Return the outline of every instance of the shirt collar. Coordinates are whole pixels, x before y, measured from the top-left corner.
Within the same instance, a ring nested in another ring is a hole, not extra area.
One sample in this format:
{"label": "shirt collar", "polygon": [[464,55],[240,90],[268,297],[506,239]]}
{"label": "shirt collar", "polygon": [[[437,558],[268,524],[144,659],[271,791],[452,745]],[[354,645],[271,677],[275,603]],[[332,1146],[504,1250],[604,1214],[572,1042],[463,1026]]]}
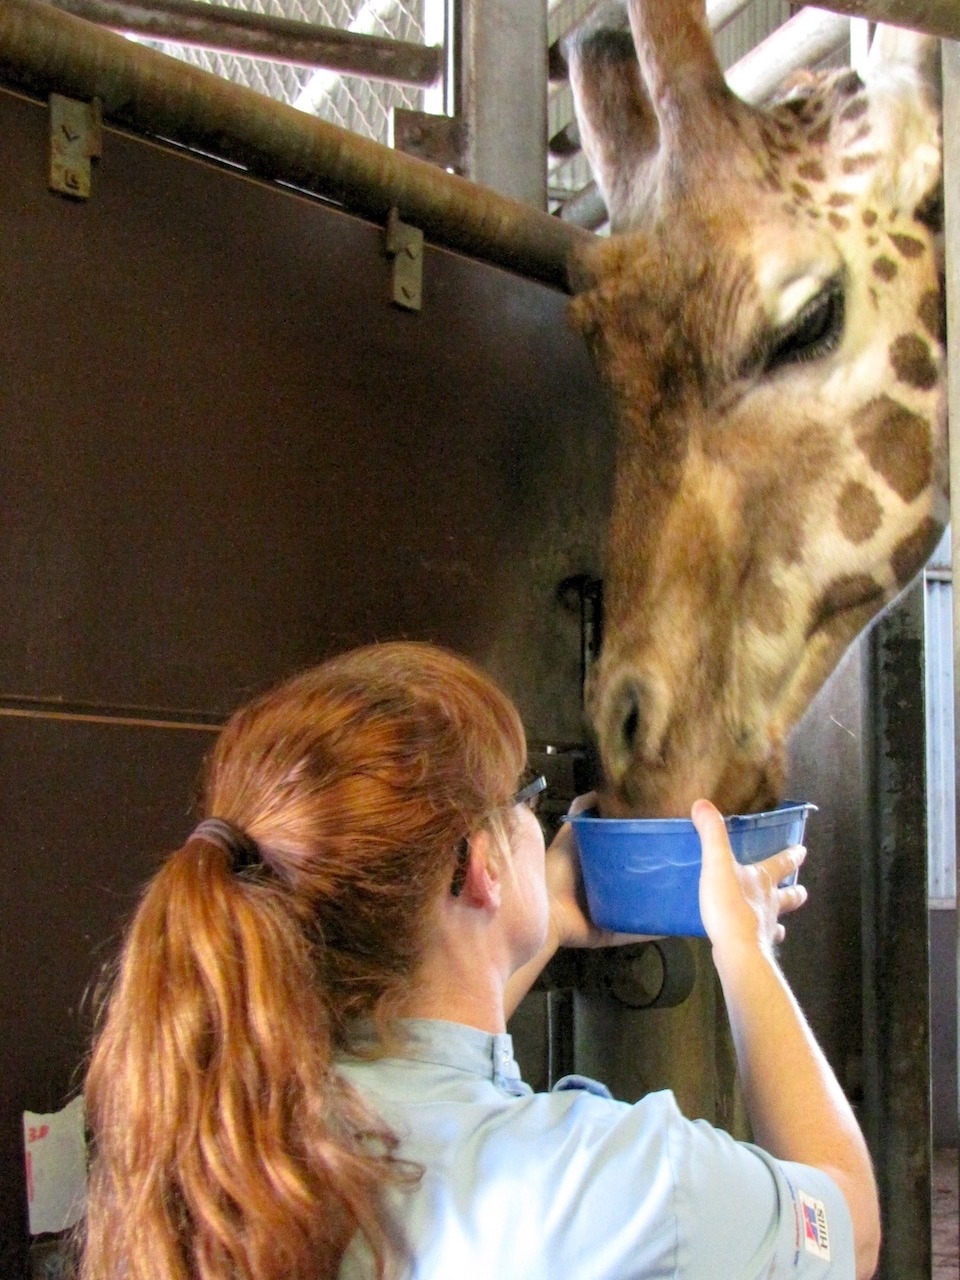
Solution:
{"label": "shirt collar", "polygon": [[514,1056],[512,1036],[507,1033],[489,1033],[467,1025],[442,1020],[413,1018],[400,1020],[397,1025],[399,1043],[389,1056],[405,1060],[412,1060],[455,1069],[492,1081],[497,1087],[515,1096],[527,1096],[533,1092],[522,1078]]}

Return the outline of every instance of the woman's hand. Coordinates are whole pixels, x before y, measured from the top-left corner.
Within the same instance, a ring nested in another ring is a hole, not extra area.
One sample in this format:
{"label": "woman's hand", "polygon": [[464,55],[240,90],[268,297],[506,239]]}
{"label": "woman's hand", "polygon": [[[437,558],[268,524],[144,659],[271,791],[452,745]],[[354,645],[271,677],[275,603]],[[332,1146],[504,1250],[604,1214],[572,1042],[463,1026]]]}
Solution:
{"label": "woman's hand", "polygon": [[[553,940],[558,947],[593,948],[626,943],[641,940],[639,935],[620,934],[596,927],[590,919],[583,884],[575,836],[571,824],[564,823],[546,853],[546,881],[550,907],[550,929]],[[596,794],[592,792],[576,798],[569,808],[570,814],[577,814],[595,806],[597,799]]]}
{"label": "woman's hand", "polygon": [[715,947],[737,942],[745,942],[768,951],[786,935],[778,917],[802,906],[807,901],[807,890],[801,885],[779,887],[781,882],[792,875],[803,862],[807,852],[803,846],[792,846],[760,862],[748,865],[740,864],[733,855],[723,817],[709,801],[697,800],[691,815],[700,837],[703,855],[699,894],[701,916],[708,936]]}

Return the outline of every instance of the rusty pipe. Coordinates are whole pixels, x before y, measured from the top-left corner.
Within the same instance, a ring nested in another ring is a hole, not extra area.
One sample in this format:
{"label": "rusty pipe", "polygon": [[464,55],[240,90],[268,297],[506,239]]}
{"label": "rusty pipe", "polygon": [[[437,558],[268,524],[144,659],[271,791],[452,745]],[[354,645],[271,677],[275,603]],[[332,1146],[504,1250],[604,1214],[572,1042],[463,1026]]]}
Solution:
{"label": "rusty pipe", "polygon": [[178,60],[156,52],[37,0],[4,0],[0,7],[0,80],[34,94],[58,93],[84,100],[100,99],[104,120],[140,133],[168,139],[244,166],[258,176],[279,180],[325,197],[370,220],[385,224],[391,208],[423,231],[428,241],[567,290],[568,259],[590,233],[420,160],[395,151]]}
{"label": "rusty pipe", "polygon": [[871,21],[910,28],[924,34],[952,40],[960,39],[960,7],[955,0],[820,0],[821,7],[852,18],[865,18]]}
{"label": "rusty pipe", "polygon": [[411,85],[433,85],[442,73],[442,49],[377,36],[351,32],[196,0],[45,0],[62,11],[112,29],[175,43],[194,45],[229,53],[307,66],[319,66],[342,73]]}

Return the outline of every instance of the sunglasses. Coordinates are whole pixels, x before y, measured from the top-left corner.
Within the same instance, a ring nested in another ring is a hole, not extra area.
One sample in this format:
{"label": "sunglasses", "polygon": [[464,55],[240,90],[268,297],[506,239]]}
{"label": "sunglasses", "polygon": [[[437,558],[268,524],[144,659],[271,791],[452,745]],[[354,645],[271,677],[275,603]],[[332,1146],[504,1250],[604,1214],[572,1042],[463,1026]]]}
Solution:
{"label": "sunglasses", "polygon": [[[510,802],[510,806],[526,805],[532,812],[536,812],[541,794],[548,785],[544,775],[538,775],[528,782],[515,793]],[[457,852],[457,861],[451,884],[450,894],[455,897],[460,896],[465,883],[469,853],[469,844],[467,838],[463,838]]]}

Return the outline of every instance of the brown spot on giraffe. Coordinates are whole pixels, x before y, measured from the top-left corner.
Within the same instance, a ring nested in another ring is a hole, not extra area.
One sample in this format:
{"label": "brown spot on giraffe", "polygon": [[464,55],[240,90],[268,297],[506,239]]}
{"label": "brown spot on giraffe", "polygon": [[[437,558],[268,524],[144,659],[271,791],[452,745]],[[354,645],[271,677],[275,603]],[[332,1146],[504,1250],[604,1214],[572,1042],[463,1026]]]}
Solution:
{"label": "brown spot on giraffe", "polygon": [[874,209],[868,208],[863,211],[862,215],[862,220],[865,227],[869,228],[874,226],[878,219],[878,214]]}
{"label": "brown spot on giraffe", "polygon": [[806,162],[798,166],[797,171],[798,176],[811,181],[822,182],[826,180],[826,172],[822,163],[819,160],[815,159]]}
{"label": "brown spot on giraffe", "polygon": [[915,237],[900,233],[889,233],[889,238],[901,255],[908,260],[918,258],[926,251],[926,247],[922,241]]}
{"label": "brown spot on giraffe", "polygon": [[871,134],[871,125],[865,122],[857,128],[857,129],[847,140],[846,145],[851,148],[861,142]]}
{"label": "brown spot on giraffe", "polygon": [[891,554],[891,566],[897,585],[901,589],[906,586],[931,553],[940,535],[941,526],[927,516],[917,528],[898,543]]}
{"label": "brown spot on giraffe", "polygon": [[869,574],[843,575],[833,580],[813,604],[807,629],[808,636],[812,635],[836,615],[852,608],[861,607],[883,598],[884,592],[882,585]]}
{"label": "brown spot on giraffe", "polygon": [[864,82],[856,71],[851,69],[844,75],[837,79],[835,86],[838,93],[845,96],[850,96],[859,92],[865,87]]}
{"label": "brown spot on giraffe", "polygon": [[929,345],[919,334],[905,334],[895,339],[890,348],[890,359],[898,378],[903,382],[913,387],[928,390],[935,386],[939,378],[938,366],[931,353]]}
{"label": "brown spot on giraffe", "polygon": [[798,181],[791,182],[791,189],[799,200],[804,202],[808,202],[812,200],[812,193],[809,187]]}
{"label": "brown spot on giraffe", "polygon": [[920,300],[917,311],[918,318],[923,326],[933,339],[939,342],[944,341],[946,329],[945,320],[944,296],[939,289],[930,289],[923,294]]}
{"label": "brown spot on giraffe", "polygon": [[837,498],[837,521],[840,531],[847,540],[854,545],[858,545],[869,540],[880,528],[883,514],[880,502],[873,490],[857,480],[848,480]]}
{"label": "brown spot on giraffe", "polygon": [[837,231],[841,232],[847,230],[850,225],[849,219],[842,216],[831,210],[827,216],[828,221]]}
{"label": "brown spot on giraffe", "polygon": [[871,268],[872,272],[879,278],[887,282],[895,278],[898,273],[898,266],[892,259],[884,254],[873,261]]}
{"label": "brown spot on giraffe", "polygon": [[905,502],[913,502],[931,481],[932,461],[929,422],[886,394],[873,399],[854,415],[853,425],[857,443],[872,467]]}
{"label": "brown spot on giraffe", "polygon": [[839,119],[846,122],[853,121],[861,118],[866,115],[869,109],[869,103],[866,97],[857,97],[848,103],[840,113]]}
{"label": "brown spot on giraffe", "polygon": [[876,166],[878,157],[875,153],[865,152],[857,155],[844,157],[841,162],[841,170],[844,174],[851,175],[861,174]]}
{"label": "brown spot on giraffe", "polygon": [[941,182],[938,186],[922,197],[914,209],[913,214],[914,219],[936,235],[940,234],[943,230],[944,222],[944,205],[943,186]]}
{"label": "brown spot on giraffe", "polygon": [[832,192],[828,198],[826,204],[831,208],[837,209],[846,207],[853,202],[854,198],[851,193],[843,192]]}
{"label": "brown spot on giraffe", "polygon": [[830,135],[833,122],[829,117],[810,130],[806,135],[808,142],[815,146],[820,147],[826,143]]}

